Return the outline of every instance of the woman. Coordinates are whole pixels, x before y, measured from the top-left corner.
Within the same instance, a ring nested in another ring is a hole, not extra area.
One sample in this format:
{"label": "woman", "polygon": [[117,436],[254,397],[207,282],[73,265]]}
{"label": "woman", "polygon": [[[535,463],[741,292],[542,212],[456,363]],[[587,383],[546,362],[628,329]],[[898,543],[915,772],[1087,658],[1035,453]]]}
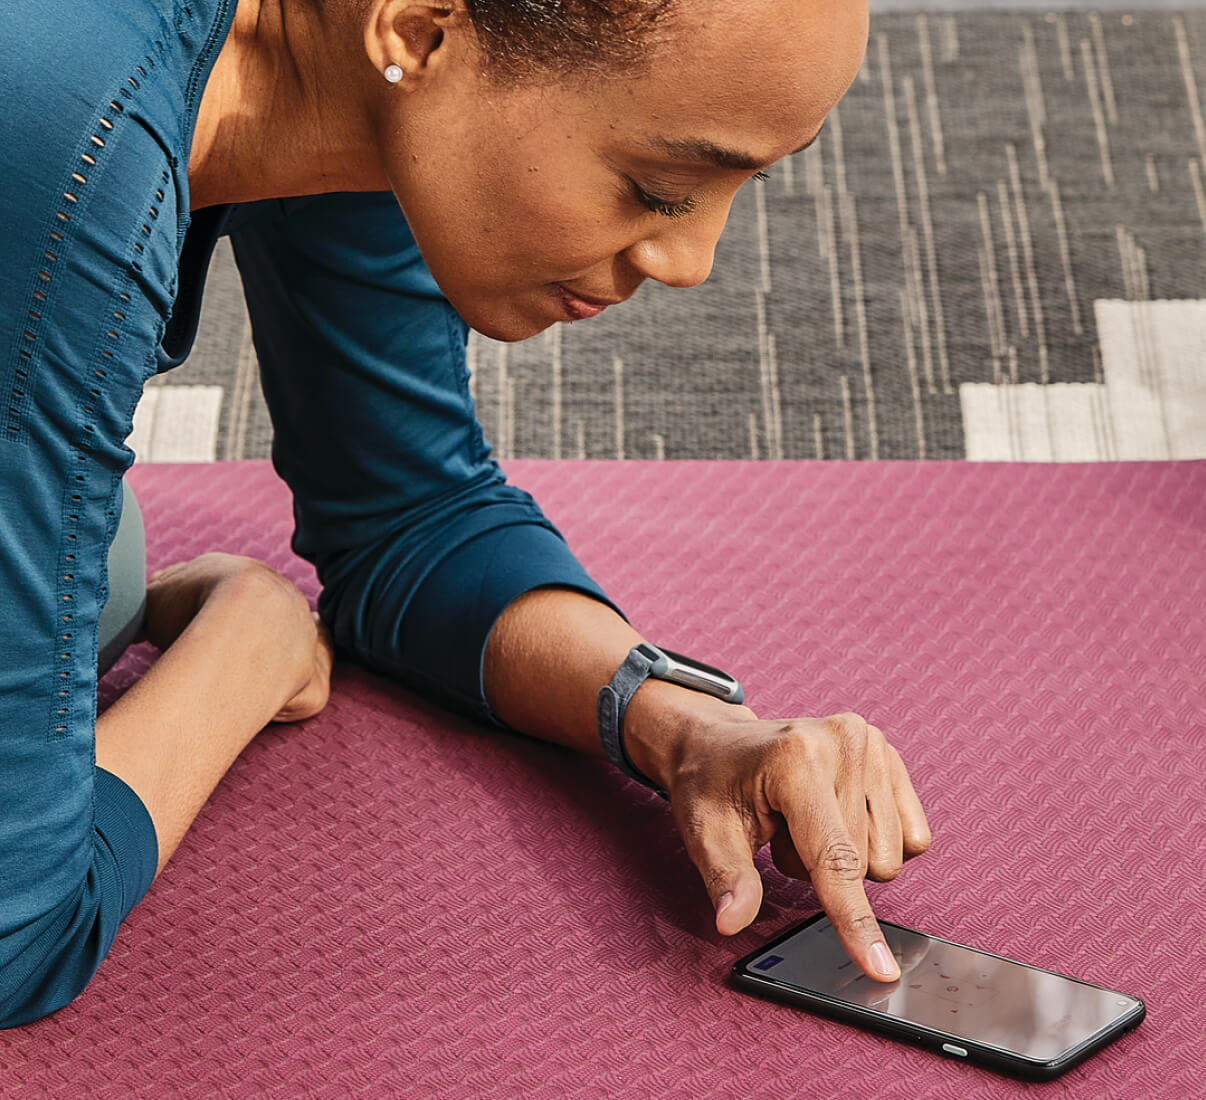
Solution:
{"label": "woman", "polygon": [[[862,890],[863,876],[886,881],[930,843],[925,817],[896,751],[858,715],[761,721],[747,708],[656,678],[630,654],[642,639],[583,570],[529,497],[505,484],[474,419],[464,362],[466,326],[512,341],[627,299],[647,277],[685,288],[705,279],[734,194],[751,175],[810,142],[856,73],[866,41],[866,5],[837,0],[238,0],[143,0],[116,13],[102,0],[42,0],[35,9],[6,0],[0,50],[5,162],[0,188],[5,260],[0,276],[0,343],[3,365],[0,710],[0,1026],[14,1026],[49,1013],[78,994],[231,761],[264,723],[316,714],[326,700],[332,644],[480,718],[609,758],[666,795],[713,902],[718,931],[733,935],[755,918],[763,892],[752,854],[768,841],[783,872],[810,878],[854,960],[880,981],[899,975]],[[151,579],[143,629],[164,655],[122,700],[94,719],[98,649],[120,650],[119,627],[96,625],[112,586],[105,553],[120,525],[126,436],[144,379],[188,353],[208,254],[220,233],[232,236],[276,431],[275,464],[295,494],[296,549],[316,563],[323,586],[317,628],[300,593],[263,565],[215,554],[176,566]]]}

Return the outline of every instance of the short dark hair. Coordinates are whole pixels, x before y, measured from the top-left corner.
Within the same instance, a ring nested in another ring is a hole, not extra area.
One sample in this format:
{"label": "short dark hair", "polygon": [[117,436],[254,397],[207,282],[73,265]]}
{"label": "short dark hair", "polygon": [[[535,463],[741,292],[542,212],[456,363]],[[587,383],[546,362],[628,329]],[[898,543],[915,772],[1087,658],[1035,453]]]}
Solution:
{"label": "short dark hair", "polygon": [[530,78],[545,74],[563,76],[574,74],[597,75],[619,68],[639,69],[648,58],[654,33],[666,22],[677,5],[676,0],[466,0],[466,6],[488,64],[495,74],[513,78]]}

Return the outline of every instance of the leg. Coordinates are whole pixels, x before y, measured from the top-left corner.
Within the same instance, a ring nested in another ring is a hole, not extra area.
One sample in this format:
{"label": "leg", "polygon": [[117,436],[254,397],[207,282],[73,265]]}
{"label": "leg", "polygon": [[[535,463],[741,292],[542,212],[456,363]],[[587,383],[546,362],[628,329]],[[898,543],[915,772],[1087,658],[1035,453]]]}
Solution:
{"label": "leg", "polygon": [[103,676],[116,662],[138,633],[142,625],[146,607],[145,533],[140,508],[128,481],[123,481],[123,495],[121,517],[108,556],[109,597],[98,617],[98,674]]}

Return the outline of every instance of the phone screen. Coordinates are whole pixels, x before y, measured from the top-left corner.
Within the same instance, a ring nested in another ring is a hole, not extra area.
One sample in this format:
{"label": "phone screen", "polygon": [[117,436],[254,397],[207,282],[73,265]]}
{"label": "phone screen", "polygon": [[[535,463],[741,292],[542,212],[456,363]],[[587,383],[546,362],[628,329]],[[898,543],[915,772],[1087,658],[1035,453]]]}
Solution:
{"label": "phone screen", "polygon": [[850,960],[828,918],[822,918],[750,959],[746,969],[794,987],[915,1024],[1048,1063],[1135,1011],[1140,1003],[1135,998],[881,921],[882,932],[902,971],[901,979],[887,984],[870,979]]}

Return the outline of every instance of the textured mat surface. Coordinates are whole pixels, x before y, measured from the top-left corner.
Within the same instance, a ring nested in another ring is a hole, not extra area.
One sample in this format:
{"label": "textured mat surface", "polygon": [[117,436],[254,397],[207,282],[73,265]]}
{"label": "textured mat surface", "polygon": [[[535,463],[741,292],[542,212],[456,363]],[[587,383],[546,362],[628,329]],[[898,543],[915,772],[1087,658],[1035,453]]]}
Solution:
{"label": "textured mat surface", "polygon": [[[1149,1002],[1147,1023],[1056,1085],[1026,1086],[732,990],[723,981],[732,960],[815,907],[809,887],[782,877],[762,855],[767,902],[753,927],[730,941],[716,934],[707,898],[662,802],[597,760],[474,727],[363,671],[340,667],[330,708],[310,723],[267,730],[237,762],[79,1000],[50,1019],[0,1037],[0,1095],[38,1096],[695,1097],[999,1097],[1042,1089],[1045,1096],[1182,1098],[1201,1094],[1201,949],[1204,938],[1202,775],[1206,772],[1206,645],[1202,624],[1206,464],[1052,467],[949,464],[635,464],[513,462],[512,479],[536,493],[592,570],[650,638],[732,667],[764,717],[860,710],[900,746],[931,817],[935,847],[892,884],[870,887],[879,915],[1135,992]],[[312,573],[288,553],[289,499],[265,463],[134,469],[156,566],[215,547],[262,556],[314,592]],[[132,651],[103,686],[107,700],[146,666],[147,653]]]}

